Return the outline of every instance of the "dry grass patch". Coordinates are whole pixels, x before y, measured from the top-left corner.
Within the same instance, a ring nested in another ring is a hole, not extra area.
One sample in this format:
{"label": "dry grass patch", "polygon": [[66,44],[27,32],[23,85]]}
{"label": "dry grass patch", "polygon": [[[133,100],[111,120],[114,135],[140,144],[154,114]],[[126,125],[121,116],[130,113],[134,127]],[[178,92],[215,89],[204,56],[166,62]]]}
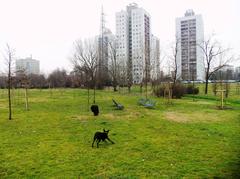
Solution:
{"label": "dry grass patch", "polygon": [[144,115],[139,112],[133,111],[129,111],[126,113],[127,112],[120,113],[122,114],[114,113],[101,114],[98,116],[93,116],[92,114],[86,115],[72,116],[71,118],[76,120],[87,121],[92,120],[98,118],[100,118],[108,120],[135,120],[140,118],[144,116]]}
{"label": "dry grass patch", "polygon": [[2,104],[0,104],[0,108],[5,109],[7,108],[7,106]]}
{"label": "dry grass patch", "polygon": [[221,121],[225,120],[224,116],[220,116],[222,115],[218,113],[205,113],[203,116],[203,114],[198,112],[190,113],[175,112],[171,111],[172,112],[166,112],[165,115],[164,114],[166,120],[182,123],[192,122],[190,123],[199,122],[214,122]]}
{"label": "dry grass patch", "polygon": [[90,120],[96,116],[94,116],[90,115],[92,116],[88,115],[81,115],[79,116],[73,116],[70,118],[77,120],[86,121]]}
{"label": "dry grass patch", "polygon": [[[30,96],[29,101],[29,102],[36,103],[45,103],[43,102],[48,103],[49,102],[49,98],[31,98]],[[24,98],[23,99],[24,101]]]}
{"label": "dry grass patch", "polygon": [[216,101],[202,101],[196,100],[198,101],[190,101],[187,103],[192,104],[196,104],[205,105],[209,105],[216,104]]}

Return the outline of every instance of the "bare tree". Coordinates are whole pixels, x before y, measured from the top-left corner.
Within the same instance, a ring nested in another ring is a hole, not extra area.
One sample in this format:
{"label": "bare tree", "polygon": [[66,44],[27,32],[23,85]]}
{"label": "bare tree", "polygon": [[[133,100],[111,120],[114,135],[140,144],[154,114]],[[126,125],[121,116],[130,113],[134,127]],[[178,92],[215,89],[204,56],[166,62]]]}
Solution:
{"label": "bare tree", "polygon": [[130,93],[131,92],[131,88],[133,84],[132,68],[132,60],[128,60],[127,63],[126,68],[127,66],[127,71],[126,75],[127,73],[127,79],[126,77],[127,82],[128,92]]}
{"label": "bare tree", "polygon": [[39,88],[41,89],[45,87],[46,89],[47,85],[47,82],[45,76],[42,74],[29,74],[28,77],[29,82],[29,86],[32,88]]}
{"label": "bare tree", "polygon": [[[205,94],[209,93],[208,92],[208,86],[209,80],[213,74],[222,68],[229,63],[234,59],[233,56],[227,56],[226,53],[231,49],[226,49],[222,48],[221,44],[215,40],[214,41],[213,36],[211,36],[206,40],[205,40],[200,44],[197,45],[201,48],[204,55],[205,74]],[[225,56],[224,57],[224,58],[221,57]]]}
{"label": "bare tree", "polygon": [[6,85],[7,79],[8,78],[4,75],[0,76],[0,88],[2,89],[6,88],[7,84]]}
{"label": "bare tree", "polygon": [[16,78],[18,78],[20,83],[20,86],[24,88],[25,90],[25,108],[28,112],[29,108],[29,104],[28,95],[29,84],[30,82],[27,74],[25,69],[21,69],[21,70],[16,71]]}
{"label": "bare tree", "polygon": [[114,89],[114,91],[117,91],[118,80],[119,74],[119,69],[120,67],[119,62],[118,62],[116,57],[117,55],[116,47],[114,43],[113,42],[109,42],[110,56],[111,61],[110,61],[108,70],[110,75],[112,79],[112,85]]}
{"label": "bare tree", "polygon": [[51,73],[49,75],[47,81],[48,79],[48,81],[51,85],[53,87],[57,88],[62,87],[66,87],[67,75],[67,73],[65,69],[59,70],[61,69],[57,69],[55,70]]}
{"label": "bare tree", "polygon": [[119,72],[118,76],[119,90],[120,88],[121,87],[127,86],[128,82],[128,69],[127,64],[123,61],[121,62],[119,62]]}
{"label": "bare tree", "polygon": [[176,40],[171,47],[171,55],[168,56],[169,62],[168,60],[169,68],[169,72],[172,79],[173,84],[172,85],[172,90],[173,90],[176,84],[178,77],[178,72],[179,74],[178,70],[179,68],[177,58],[179,54],[179,50],[180,40],[176,39]]}
{"label": "bare tree", "polygon": [[[88,93],[89,95],[89,89],[90,87],[94,89],[94,97],[93,102],[95,105],[95,97],[96,79],[96,75],[98,59],[98,52],[96,44],[93,40],[88,39],[83,41],[81,40],[76,41],[74,45],[74,52],[73,57],[71,61],[74,67],[75,71],[78,71],[84,73],[86,78],[87,83]],[[88,96],[88,100],[89,102],[89,98]]]}
{"label": "bare tree", "polygon": [[150,78],[152,86],[152,90],[154,91],[156,86],[157,86],[161,83],[163,75],[163,71],[161,71],[163,68],[163,63],[165,60],[166,56],[162,48],[161,46],[160,48],[160,43],[161,42],[157,41],[156,46],[152,46],[150,53],[151,55],[150,72],[151,76]]}
{"label": "bare tree", "polygon": [[7,81],[8,95],[9,111],[9,120],[13,119],[12,118],[12,109],[11,96],[12,80],[12,75],[13,61],[15,50],[10,47],[8,43],[6,46],[6,51],[4,56],[7,68]]}

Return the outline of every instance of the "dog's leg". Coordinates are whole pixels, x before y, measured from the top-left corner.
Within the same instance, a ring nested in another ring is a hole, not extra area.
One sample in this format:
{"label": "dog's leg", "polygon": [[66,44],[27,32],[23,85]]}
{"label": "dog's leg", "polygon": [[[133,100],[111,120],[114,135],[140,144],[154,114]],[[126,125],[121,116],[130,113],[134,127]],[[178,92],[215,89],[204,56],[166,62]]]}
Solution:
{"label": "dog's leg", "polygon": [[94,138],[92,143],[92,147],[94,147],[94,143],[96,139]]}
{"label": "dog's leg", "polygon": [[108,138],[106,139],[109,140],[113,145],[114,143],[114,142]]}
{"label": "dog's leg", "polygon": [[97,148],[99,148],[99,144],[100,140],[98,138],[97,140]]}

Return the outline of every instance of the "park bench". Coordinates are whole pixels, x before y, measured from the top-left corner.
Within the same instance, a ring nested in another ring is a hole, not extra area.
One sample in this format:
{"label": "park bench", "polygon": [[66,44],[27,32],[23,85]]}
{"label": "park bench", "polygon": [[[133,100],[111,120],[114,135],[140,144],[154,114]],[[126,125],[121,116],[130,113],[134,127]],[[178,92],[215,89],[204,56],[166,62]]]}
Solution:
{"label": "park bench", "polygon": [[152,109],[155,108],[156,104],[156,101],[152,101],[154,100],[140,98],[138,101],[138,104],[144,106],[144,107]]}
{"label": "park bench", "polygon": [[156,101],[150,100],[148,100],[144,105],[144,107],[151,109],[155,108],[156,105]]}
{"label": "park bench", "polygon": [[115,107],[116,107],[117,110],[123,110],[124,108],[124,106],[122,104],[118,103],[113,99],[112,100],[113,102]]}
{"label": "park bench", "polygon": [[144,106],[148,99],[141,98],[138,100],[138,104]]}

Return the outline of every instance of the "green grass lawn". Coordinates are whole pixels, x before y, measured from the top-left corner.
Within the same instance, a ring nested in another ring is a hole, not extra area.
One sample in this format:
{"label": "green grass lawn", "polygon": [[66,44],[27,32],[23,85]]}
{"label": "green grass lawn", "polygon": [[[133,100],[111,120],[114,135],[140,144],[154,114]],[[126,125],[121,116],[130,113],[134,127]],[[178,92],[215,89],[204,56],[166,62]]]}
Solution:
{"label": "green grass lawn", "polygon": [[[20,89],[14,90],[13,107],[13,120],[9,122],[8,117],[6,90],[0,90],[0,178],[130,178],[239,178],[240,158],[240,96],[233,94],[226,104],[233,109],[223,110],[218,110],[216,106],[218,102],[217,97],[210,95],[206,97],[201,94],[193,98],[188,96],[178,100],[172,100],[173,105],[167,105],[163,98],[150,97],[157,101],[156,109],[148,109],[137,105],[137,101],[141,97],[136,86],[133,93],[129,94],[122,89],[121,93],[108,90],[102,91],[97,91],[96,101],[100,108],[100,116],[94,117],[87,107],[87,91],[78,89],[68,89],[44,90],[30,90],[29,100],[30,104],[30,111],[24,111],[24,91]],[[110,130],[109,136],[116,144],[100,143],[99,148],[91,147],[93,136],[96,131],[100,131],[104,128]],[[112,97],[126,107],[123,111],[113,110]]]}

